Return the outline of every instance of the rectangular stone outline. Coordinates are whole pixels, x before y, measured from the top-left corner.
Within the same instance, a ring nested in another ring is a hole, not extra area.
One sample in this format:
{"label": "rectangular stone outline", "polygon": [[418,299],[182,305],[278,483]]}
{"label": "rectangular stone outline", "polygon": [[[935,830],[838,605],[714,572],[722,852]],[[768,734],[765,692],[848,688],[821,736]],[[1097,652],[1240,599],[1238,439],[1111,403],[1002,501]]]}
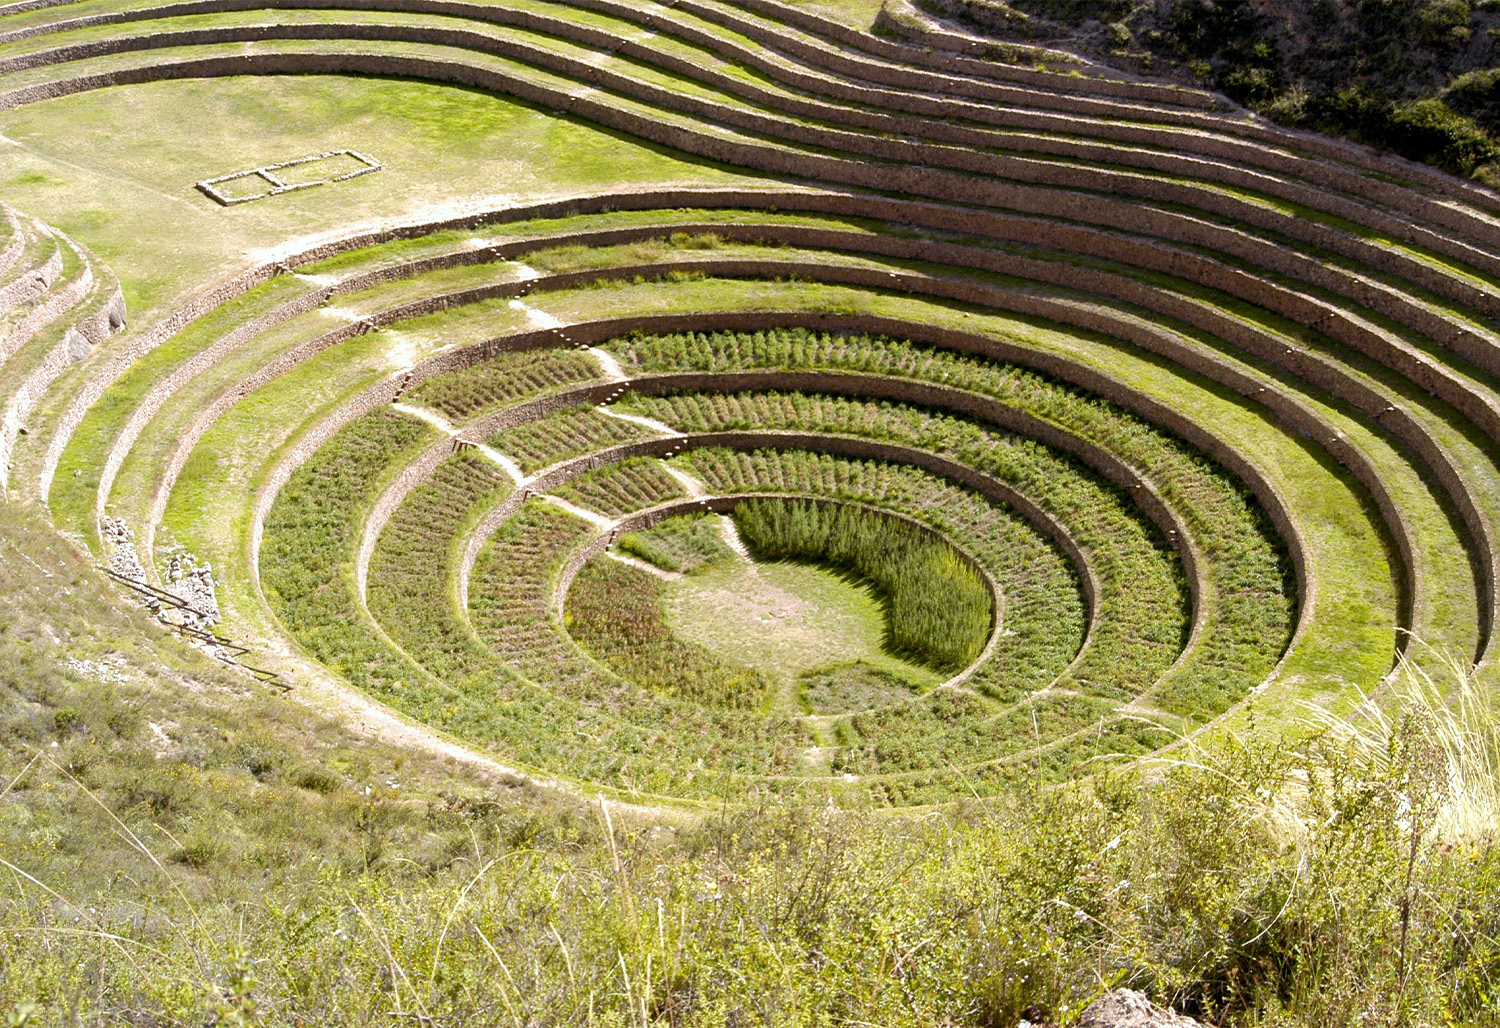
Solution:
{"label": "rectangular stone outline", "polygon": [[[284,193],[346,180],[383,170],[380,162],[358,151],[351,149],[341,149],[312,155],[218,176],[196,182],[195,187],[221,206],[232,206]],[[275,172],[280,170],[338,156],[349,156],[365,166],[329,179],[288,185]],[[250,177],[258,177],[269,183],[271,188],[263,192],[247,196],[231,197],[213,187],[220,183]]]}

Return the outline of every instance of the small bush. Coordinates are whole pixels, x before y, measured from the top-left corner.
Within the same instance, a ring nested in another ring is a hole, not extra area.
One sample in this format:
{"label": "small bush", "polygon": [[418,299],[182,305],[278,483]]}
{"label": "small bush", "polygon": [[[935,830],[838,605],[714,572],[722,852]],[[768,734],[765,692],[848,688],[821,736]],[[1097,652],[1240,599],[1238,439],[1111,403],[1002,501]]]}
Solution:
{"label": "small bush", "polygon": [[222,837],[210,831],[195,829],[171,856],[173,861],[198,870],[203,870],[219,862],[229,850],[228,844]]}
{"label": "small bush", "polygon": [[1471,119],[1490,132],[1500,129],[1500,67],[1469,72],[1456,78],[1442,94],[1443,101],[1456,112]]}
{"label": "small bush", "polygon": [[54,729],[57,735],[66,736],[86,730],[83,715],[73,707],[65,707],[55,711],[53,715]]}
{"label": "small bush", "polygon": [[290,782],[297,787],[323,794],[333,793],[344,784],[342,777],[331,770],[320,765],[302,766],[291,773]]}
{"label": "small bush", "polygon": [[243,768],[257,778],[263,778],[283,767],[286,759],[286,748],[266,731],[257,731],[232,741],[228,746],[225,756],[229,763]]}
{"label": "small bush", "polygon": [[162,762],[159,766],[147,766],[124,778],[122,784],[123,796],[128,806],[145,805],[155,815],[186,812],[192,808],[197,791],[192,780],[192,768],[187,764]]}

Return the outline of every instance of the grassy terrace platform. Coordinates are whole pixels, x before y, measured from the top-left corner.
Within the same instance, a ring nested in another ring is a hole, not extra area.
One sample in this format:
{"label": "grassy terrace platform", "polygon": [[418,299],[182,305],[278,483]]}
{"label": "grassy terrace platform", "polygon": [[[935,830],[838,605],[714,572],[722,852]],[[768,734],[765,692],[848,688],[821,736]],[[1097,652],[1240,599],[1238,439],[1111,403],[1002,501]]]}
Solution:
{"label": "grassy terrace platform", "polygon": [[[15,343],[1,368],[12,493],[108,557],[101,519],[123,520],[154,583],[173,554],[213,561],[226,632],[296,682],[351,684],[420,725],[532,775],[643,801],[705,803],[759,789],[891,806],[943,802],[1039,773],[1054,781],[1159,748],[1188,732],[1239,727],[1246,698],[1273,712],[1311,701],[1338,713],[1381,686],[1398,650],[1433,669],[1453,657],[1490,676],[1500,578],[1500,200],[1477,187],[1338,143],[1289,133],[1191,90],[976,60],[864,36],[870,6],[517,0],[424,6],[86,1],[0,15],[0,182],[19,211],[0,288],[57,250],[54,292],[91,275],[67,309]],[[991,583],[996,631],[974,663],[908,687],[857,662],[780,679],[702,643],[674,605],[700,582],[752,574],[653,565],[650,532],[696,510],[721,519],[755,494],[873,508],[933,532]],[[377,159],[379,172],[219,208],[193,182],[348,147]],[[125,330],[60,350],[74,321]],[[130,321],[105,317],[116,280]]]}
{"label": "grassy terrace platform", "polygon": [[[526,394],[524,390],[519,394],[512,394],[501,397],[485,396],[481,394],[471,394],[483,397],[477,401],[471,399],[465,402],[465,412],[474,413],[494,412],[497,403],[503,404],[505,400],[524,398]],[[456,384],[462,380],[459,372],[448,373],[447,379],[437,378],[431,380],[434,384],[431,388],[425,384],[415,386],[402,400],[408,404],[417,403],[423,395],[441,396],[450,394],[429,391],[438,388],[436,383],[450,379]],[[556,365],[535,363],[541,359],[541,354],[527,359],[527,367],[564,367],[581,368],[578,351],[559,351],[558,358],[566,357],[565,363]],[[617,349],[616,363],[623,361],[627,366],[640,360],[639,344],[626,344]],[[580,372],[568,372],[565,378],[561,379],[544,377],[536,382],[543,388],[573,385],[571,376]],[[954,377],[957,372],[961,378],[962,362],[949,366],[946,377],[942,368],[938,368],[929,373],[932,378]],[[701,284],[689,281],[677,283],[675,288],[701,291],[704,286],[710,285],[710,283]],[[600,299],[612,305],[617,304],[621,290],[609,290],[609,295],[601,296]],[[308,376],[308,382],[326,382],[326,372]],[[491,315],[481,319],[485,330],[496,324]],[[476,367],[479,383],[484,381],[483,374],[485,367],[482,363]],[[458,325],[451,316],[443,319],[448,325],[450,332]],[[266,418],[262,416],[258,420],[270,426],[278,421],[274,418]],[[505,318],[513,318],[514,314],[507,304],[505,307],[496,309],[506,311]],[[648,285],[630,286],[629,290],[648,290]],[[528,297],[528,302],[533,304],[542,300],[540,296]],[[449,409],[447,413],[456,414],[464,412],[455,407]],[[566,448],[570,454],[577,447],[570,443]],[[532,466],[546,457],[531,458]],[[492,439],[491,443],[499,443],[503,440],[503,436]],[[896,357],[898,366],[906,358]],[[587,298],[589,292],[579,294],[580,298]],[[210,548],[203,548],[203,552],[217,552]],[[252,442],[251,451],[256,447]],[[461,423],[465,419],[455,419]],[[536,424],[546,424],[545,420]],[[856,359],[855,364],[862,363]],[[327,386],[319,386],[321,390]],[[611,423],[606,419],[605,424]],[[454,314],[461,313],[455,310]],[[449,335],[450,342],[453,337]],[[373,339],[377,337],[366,337]]]}

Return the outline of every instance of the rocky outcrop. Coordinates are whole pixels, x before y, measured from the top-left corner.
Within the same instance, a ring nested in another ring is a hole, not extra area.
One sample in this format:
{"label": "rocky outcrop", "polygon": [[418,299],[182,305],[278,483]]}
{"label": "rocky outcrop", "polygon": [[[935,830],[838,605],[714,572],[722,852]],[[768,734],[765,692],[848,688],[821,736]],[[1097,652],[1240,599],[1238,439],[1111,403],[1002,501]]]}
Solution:
{"label": "rocky outcrop", "polygon": [[[1155,1004],[1143,992],[1127,989],[1118,989],[1105,993],[1089,1005],[1074,1024],[1074,1028],[1204,1028],[1199,1021]],[[1031,1007],[1025,1012],[1016,1028],[1055,1028],[1042,1009]]]}
{"label": "rocky outcrop", "polygon": [[197,627],[210,628],[220,620],[220,616],[211,564],[207,562],[199,564],[193,554],[179,555],[174,554],[170,559],[164,577],[164,590],[185,604],[182,616]]}
{"label": "rocky outcrop", "polygon": [[1077,1028],[1201,1028],[1200,1022],[1152,1003],[1143,992],[1120,988],[1103,995],[1086,1009],[1077,1023]]}

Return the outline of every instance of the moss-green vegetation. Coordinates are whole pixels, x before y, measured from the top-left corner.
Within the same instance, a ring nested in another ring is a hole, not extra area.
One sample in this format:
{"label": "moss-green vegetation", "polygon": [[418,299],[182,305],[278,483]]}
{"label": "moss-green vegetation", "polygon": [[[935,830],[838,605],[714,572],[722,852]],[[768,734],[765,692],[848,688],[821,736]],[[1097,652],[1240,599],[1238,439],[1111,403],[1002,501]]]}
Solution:
{"label": "moss-green vegetation", "polygon": [[462,530],[512,491],[509,477],[485,458],[469,451],[448,460],[406,498],[381,535],[370,562],[367,601],[370,613],[395,643],[433,675],[458,682],[494,672],[493,662],[461,620],[453,590],[453,574]]}
{"label": "moss-green vegetation", "polygon": [[[696,334],[620,340],[613,344],[624,360],[647,370],[730,370],[765,368],[846,370],[931,381],[992,397],[1100,444],[1148,473],[1182,516],[1211,563],[1214,615],[1226,628],[1205,638],[1205,648],[1175,674],[1158,701],[1173,713],[1190,714],[1196,709],[1218,709],[1240,696],[1267,673],[1290,635],[1293,615],[1290,569],[1265,515],[1245,488],[1201,455],[1122,410],[1023,369],[915,346],[906,342],[792,330],[779,332]],[[947,431],[940,420],[920,420],[914,412],[826,399],[773,395],[688,397],[636,401],[643,410],[683,428],[808,427],[933,444]],[[979,466],[1005,475],[995,462],[994,439],[987,440],[981,455],[949,435],[947,445]],[[1044,497],[1059,481],[1055,472],[1028,473],[1013,481],[1033,498]],[[1076,527],[1084,522],[1070,515],[1065,522]]]}
{"label": "moss-green vegetation", "polygon": [[651,401],[643,407],[687,430],[737,426],[745,405],[759,427],[844,434],[891,441],[942,453],[1011,485],[1068,525],[1078,540],[1090,548],[1099,573],[1110,588],[1100,599],[1100,629],[1075,675],[1083,689],[1125,700],[1145,690],[1176,658],[1188,629],[1187,595],[1181,571],[1159,535],[1127,499],[1072,460],[1042,445],[954,418],[939,416],[902,405],[871,403],[834,397],[772,394],[686,396]]}
{"label": "moss-green vegetation", "polygon": [[416,419],[383,410],[350,423],[295,474],[281,493],[267,520],[261,554],[261,583],[268,600],[287,631],[323,664],[362,688],[383,677],[404,683],[417,674],[383,643],[376,629],[356,610],[351,569],[357,538],[356,512],[366,507],[392,463],[401,454],[430,439],[430,430]]}
{"label": "moss-green vegetation", "polygon": [[[424,559],[436,563],[457,544],[441,541],[472,516],[473,501],[456,502],[453,487],[469,497],[467,465],[482,458],[467,453],[408,499],[377,548],[371,579],[372,609],[382,610],[400,650],[368,627],[353,607],[350,530],[308,532],[284,496],[268,528],[262,574],[276,606],[288,607],[275,565],[288,556],[278,538],[306,540],[297,561],[323,570],[330,583],[308,594],[325,598],[329,614],[294,631],[308,646],[339,645],[349,633],[365,632],[358,683],[388,701],[470,738],[493,741],[520,764],[566,771],[592,781],[695,795],[691,762],[711,755],[721,772],[772,775],[764,780],[796,789],[795,767],[817,772],[819,763],[798,764],[807,745],[785,720],[756,714],[765,727],[721,719],[706,724],[671,697],[665,707],[637,682],[622,694],[619,681],[582,657],[549,611],[552,581],[561,560],[587,531],[585,524],[531,503],[485,549],[474,572],[470,606],[478,636],[494,655],[487,657],[446,628],[438,575],[425,582],[417,569]],[[858,715],[833,733],[839,744],[824,760],[834,774],[888,775],[921,772],[916,778],[889,779],[877,787],[887,802],[909,803],[952,789],[939,767],[970,767],[968,788],[999,789],[1014,778],[992,761],[1028,747],[1015,715],[995,716],[985,702],[944,694],[922,707],[899,704],[883,714]],[[1014,675],[1051,651],[1053,675],[1072,650],[1057,647],[1057,622],[1044,620],[1046,612],[1065,613],[1069,587],[1056,591],[1061,564],[1053,563],[1052,587],[1033,573],[1058,559],[1045,548],[1018,546],[1026,532],[1005,539],[1004,522],[989,515],[992,527],[977,542],[977,552],[1002,554],[1000,579],[1032,587],[1017,591],[1011,612],[1017,638],[985,671],[984,680],[1017,687]],[[380,462],[360,457],[361,437],[373,429],[356,421],[297,475],[320,481],[318,489],[294,488],[287,496],[318,495],[309,515],[344,519],[350,527],[383,478]],[[1098,720],[1105,710],[1085,701],[1044,702],[1025,719],[1054,739]],[[656,734],[650,768],[629,760],[632,734],[647,725],[672,726],[672,735]],[[571,742],[562,717],[621,741],[610,751]],[[929,487],[917,507],[930,520],[947,504]],[[506,699],[501,722],[478,706],[484,696]],[[971,511],[952,510],[969,533],[982,523]],[[798,706],[793,696],[769,703],[772,710]],[[670,669],[675,657],[642,666]],[[399,415],[383,413],[375,417],[402,423]]]}
{"label": "moss-green vegetation", "polygon": [[977,658],[987,642],[996,614],[987,583],[970,562],[941,540],[905,522],[875,512],[844,506],[774,499],[751,499],[735,508],[734,516],[739,532],[753,553],[761,559],[823,562],[872,582],[886,604],[888,643],[893,651],[910,654],[938,669],[957,670]]}
{"label": "moss-green vegetation", "polygon": [[[470,615],[480,637],[513,674],[536,684],[557,700],[542,707],[549,717],[576,716],[574,704],[590,712],[584,726],[597,725],[593,732],[606,731],[613,742],[606,748],[579,737],[589,774],[639,790],[712,795],[721,776],[739,774],[782,776],[792,769],[805,739],[801,730],[783,720],[727,711],[719,713],[627,683],[587,658],[570,638],[552,607],[552,587],[564,558],[587,536],[589,526],[543,502],[531,501],[501,529],[480,554],[471,586]],[[527,746],[529,751],[544,753],[555,750],[572,735],[562,722]]]}
{"label": "moss-green vegetation", "polygon": [[662,613],[664,581],[640,569],[604,558],[596,558],[584,567],[570,589],[565,623],[571,633],[591,654],[631,680],[647,688],[697,703],[742,710],[758,710],[763,706],[772,683],[770,677],[757,669],[735,666],[699,646],[679,640]]}
{"label": "moss-green vegetation", "polygon": [[675,516],[644,530],[623,534],[616,543],[620,550],[670,572],[692,573],[714,563],[732,557],[733,553],[724,542],[720,528],[720,519],[712,514]]}
{"label": "moss-green vegetation", "polygon": [[654,437],[661,433],[636,422],[610,416],[591,406],[583,405],[540,420],[498,432],[487,440],[488,444],[514,458],[524,471],[530,473],[563,460],[609,446]]}
{"label": "moss-green vegetation", "polygon": [[[841,1017],[894,1026],[1010,1024],[1032,1006],[1069,1019],[1098,993],[1101,964],[1135,987],[1231,1026],[1262,1024],[1267,1009],[1287,1028],[1353,1028],[1381,1010],[1389,1023],[1491,1025],[1496,953],[1491,924],[1500,896],[1500,864],[1481,834],[1496,808],[1473,803],[1491,734],[1410,697],[1361,745],[1216,747],[1145,778],[1121,773],[1080,789],[1023,791],[1003,801],[912,818],[828,813],[820,807],[775,804],[730,809],[698,822],[610,805],[610,816],[516,780],[455,771],[446,760],[358,737],[285,695],[259,689],[154,629],[46,527],[5,510],[0,565],[0,857],[20,870],[0,900],[0,1009],[17,1021],[378,1024],[415,1009],[450,1026],[493,1025],[497,1009],[534,1021],[638,1018],[641,991],[682,1026],[715,1025],[739,1016],[815,1020],[836,1009]],[[1471,733],[1453,765],[1441,757],[1456,728]],[[1432,768],[1454,768],[1453,784],[1436,788]],[[78,658],[121,676],[106,683]],[[922,939],[921,958],[893,968]]]}
{"label": "moss-green vegetation", "polygon": [[789,561],[761,562],[734,555],[665,583],[663,607],[669,624],[679,636],[733,662],[760,669],[776,681],[778,688],[767,707],[785,713],[804,713],[796,681],[804,673],[835,662],[866,664],[923,687],[936,685],[944,676],[892,652],[888,645],[888,613],[868,581],[819,564]]}
{"label": "moss-green vegetation", "polygon": [[[682,483],[667,472],[661,462],[650,458],[632,458],[577,477],[553,491],[555,495],[597,512],[615,517],[685,497],[687,493]],[[680,565],[666,570],[681,570]]]}
{"label": "moss-green vegetation", "polygon": [[412,389],[406,398],[408,402],[433,409],[454,423],[468,422],[488,408],[525,395],[596,378],[599,373],[598,363],[587,354],[563,350],[541,350],[498,354],[473,367],[434,376]]}
{"label": "moss-green vegetation", "polygon": [[[6,1024],[839,1025],[1068,1025],[1101,987],[1130,983],[1223,1028],[1487,1028],[1496,1023],[1497,753],[1489,669],[1421,690],[1384,678],[1406,597],[1421,668],[1476,650],[1488,568],[1469,547],[1500,515],[1500,465],[1489,437],[1500,377],[1473,364],[1496,339],[1494,200],[1459,182],[1421,196],[1375,190],[1432,176],[1205,109],[1187,91],[978,65],[889,46],[786,25],[776,5],[499,0],[463,11],[234,10],[44,31],[0,46],[0,90],[193,58],[418,58],[469,82],[494,74],[551,92],[546,111],[468,89],[350,76],[241,77],[119,86],[0,112],[0,187],[115,265],[131,308],[127,332],[69,365],[30,415],[10,472],[21,502],[0,508],[0,1014]],[[1481,178],[1495,155],[1491,0],[1292,4],[1326,33],[1267,33],[1278,4],[916,0],[1044,37],[1052,22],[1117,52],[1142,43],[1286,122],[1330,128]],[[49,496],[56,525],[103,549],[95,514],[122,516],[150,566],[183,546],[214,562],[226,632],[293,684],[275,695],[171,639],[24,511],[54,443],[71,438]],[[575,121],[601,104],[704,152],[798,173],[797,185],[891,186],[928,202],[882,224],[868,195],[841,189],[779,202],[847,212],[615,211],[506,224],[530,198],[677,184],[755,186],[767,181]],[[683,328],[868,314],[1006,349],[1014,364],[881,337],[800,329],[628,337],[580,351],[590,321],[655,314]],[[383,161],[380,174],[220,209],[191,188],[201,176],[347,145]],[[449,218],[452,226],[290,268],[142,350],[166,311],[249,267],[382,224]],[[256,25],[316,35],[86,55],[51,68],[26,58],[54,45]],[[1246,485],[1187,443],[1177,417],[1228,445],[1284,507],[1283,540]],[[0,32],[135,8],[156,0],[85,0],[0,15]],[[690,498],[738,512],[673,519],[615,541],[622,519]],[[1396,411],[1429,433],[1476,502],[1477,528],[1448,503],[1454,488]],[[66,334],[59,320],[0,367],[2,397]],[[804,372],[803,393],[729,385],[715,374],[773,370]],[[868,28],[878,0],[785,0]],[[1297,91],[1295,62],[1339,69],[1338,88]],[[809,230],[784,245],[744,235],[757,221]],[[354,38],[413,28],[463,30],[461,40]],[[366,410],[310,454],[301,447],[344,409]],[[601,453],[647,438],[664,457],[610,462]],[[1347,369],[1331,398],[1309,363],[1283,347]],[[709,372],[680,395],[631,378]],[[1035,64],[1042,49],[971,49],[968,56]],[[290,300],[304,313],[220,342]],[[1355,480],[1379,478],[1395,509],[1376,512]],[[1296,538],[1307,604],[1297,609],[1286,540]],[[743,431],[740,448],[706,448],[698,433]],[[1433,98],[1458,54],[1476,71]],[[1287,427],[1300,409],[1322,420],[1309,439]],[[1400,523],[1412,549],[1391,551],[1380,526]],[[103,389],[76,432],[68,408]],[[631,229],[591,247],[572,232]],[[510,352],[516,332],[556,349]],[[1031,521],[991,499],[1009,487]],[[919,237],[927,261],[891,256]],[[579,794],[611,803],[580,816]]]}
{"label": "moss-green vegetation", "polygon": [[827,757],[834,773],[890,775],[871,785],[886,802],[919,802],[958,782],[965,791],[1005,790],[1016,782],[1018,753],[1040,750],[1049,775],[1102,752],[1146,753],[1172,738],[1151,726],[1116,722],[1118,702],[1046,690],[1076,651],[1083,629],[1077,593],[1065,587],[1066,565],[1031,533],[969,494],[906,468],[793,452],[740,453],[706,450],[691,453],[691,465],[717,492],[782,492],[833,497],[885,507],[926,522],[987,563],[1007,591],[1007,630],[1014,632],[967,680],[983,697],[961,690],[938,690],[922,701],[855,716],[832,727],[840,747]]}
{"label": "moss-green vegetation", "polygon": [[852,460],[792,450],[743,452],[704,448],[679,457],[715,491],[728,494],[770,492],[862,503],[911,517],[954,540],[995,576],[1005,595],[1005,640],[969,679],[973,687],[1002,702],[1012,703],[1029,691],[1040,690],[1059,676],[1077,654],[1085,633],[1085,613],[1077,582],[1062,555],[1021,521],[970,492],[922,471],[881,462]]}
{"label": "moss-green vegetation", "polygon": [[908,698],[916,686],[913,682],[887,669],[856,661],[833,665],[802,673],[799,677],[799,698],[808,712],[815,714],[840,714],[900,702]]}
{"label": "moss-green vegetation", "polygon": [[[606,784],[649,790],[693,792],[691,764],[706,751],[721,754],[727,770],[767,767],[774,774],[795,749],[795,732],[784,745],[792,747],[784,757],[769,738],[787,731],[775,719],[753,719],[686,726],[676,742],[693,756],[658,751],[662,764],[649,766],[630,761],[629,754],[642,751],[647,735],[616,713],[632,714],[645,724],[668,724],[689,711],[662,707],[638,692],[593,706],[619,683],[585,660],[550,616],[548,588],[563,541],[576,535],[583,523],[533,505],[480,556],[473,602],[475,626],[500,659],[494,664],[467,652],[444,622],[441,606],[416,610],[414,623],[395,625],[425,661],[469,670],[468,676],[439,679],[400,650],[360,611],[352,573],[356,529],[361,509],[373,500],[387,466],[368,449],[382,433],[412,431],[413,420],[382,411],[348,425],[294,476],[271,514],[262,553],[262,580],[272,605],[290,634],[322,663],[356,685],[409,714],[475,741],[500,746],[517,763]],[[398,559],[413,551],[396,548],[393,537],[381,578],[394,578]],[[525,680],[528,673],[549,687],[544,690]]]}

